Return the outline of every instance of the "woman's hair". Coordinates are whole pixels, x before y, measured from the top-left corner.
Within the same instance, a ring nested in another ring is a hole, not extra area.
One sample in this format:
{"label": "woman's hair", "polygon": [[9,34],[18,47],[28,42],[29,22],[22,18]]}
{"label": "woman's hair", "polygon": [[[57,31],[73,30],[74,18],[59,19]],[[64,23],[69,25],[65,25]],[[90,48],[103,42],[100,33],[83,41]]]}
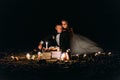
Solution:
{"label": "woman's hair", "polygon": [[[62,23],[64,21],[67,25],[67,27],[62,29],[67,30],[71,29],[70,28],[68,21],[64,19],[62,19],[61,22]],[[62,25],[62,24],[61,24],[61,25]]]}
{"label": "woman's hair", "polygon": [[64,19],[62,19],[61,22],[64,21],[68,24],[68,21]]}

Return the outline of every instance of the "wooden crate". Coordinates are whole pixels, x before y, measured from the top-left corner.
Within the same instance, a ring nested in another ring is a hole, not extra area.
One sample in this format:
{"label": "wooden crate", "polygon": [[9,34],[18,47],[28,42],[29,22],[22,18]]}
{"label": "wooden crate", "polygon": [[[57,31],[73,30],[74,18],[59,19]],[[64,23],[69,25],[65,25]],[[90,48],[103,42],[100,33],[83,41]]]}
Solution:
{"label": "wooden crate", "polygon": [[45,52],[43,53],[42,54],[42,59],[51,59],[51,52]]}

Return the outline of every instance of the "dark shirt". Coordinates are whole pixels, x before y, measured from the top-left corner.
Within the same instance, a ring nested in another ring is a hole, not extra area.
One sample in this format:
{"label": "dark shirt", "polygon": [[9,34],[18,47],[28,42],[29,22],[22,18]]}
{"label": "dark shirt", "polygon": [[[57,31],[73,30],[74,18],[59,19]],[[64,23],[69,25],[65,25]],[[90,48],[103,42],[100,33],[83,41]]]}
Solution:
{"label": "dark shirt", "polygon": [[[62,52],[66,52],[66,50],[70,48],[70,37],[68,32],[62,31],[64,32],[60,33],[60,38],[59,42],[60,40],[60,45],[58,45],[56,39],[56,35],[59,33],[56,32],[50,35],[44,39],[44,41],[48,41],[48,45],[51,46],[59,46],[62,51]],[[44,45],[45,45],[45,44],[44,43]]]}

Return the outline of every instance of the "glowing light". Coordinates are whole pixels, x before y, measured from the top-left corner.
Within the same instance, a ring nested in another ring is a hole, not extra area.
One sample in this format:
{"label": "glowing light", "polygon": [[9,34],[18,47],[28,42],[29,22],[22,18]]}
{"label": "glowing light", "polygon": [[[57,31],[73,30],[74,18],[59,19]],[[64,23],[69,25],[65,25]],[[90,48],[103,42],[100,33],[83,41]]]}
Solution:
{"label": "glowing light", "polygon": [[79,56],[79,54],[76,54],[76,56]]}
{"label": "glowing light", "polygon": [[48,49],[48,42],[46,40],[46,49]]}
{"label": "glowing light", "polygon": [[31,59],[34,60],[35,60],[35,55],[32,55]]}
{"label": "glowing light", "polygon": [[37,59],[40,60],[42,55],[42,53],[40,52],[38,52],[38,56]]}
{"label": "glowing light", "polygon": [[69,56],[67,52],[66,53],[66,60],[69,60]]}
{"label": "glowing light", "polygon": [[40,40],[40,44],[43,44],[45,42],[41,41]]}
{"label": "glowing light", "polygon": [[70,49],[67,49],[66,51],[67,53],[70,52]]}
{"label": "glowing light", "polygon": [[18,57],[14,57],[16,58],[14,59],[18,61],[20,59]]}
{"label": "glowing light", "polygon": [[108,55],[111,55],[113,53],[109,52],[108,51]]}
{"label": "glowing light", "polygon": [[61,58],[56,58],[59,60]]}
{"label": "glowing light", "polygon": [[100,50],[98,53],[99,54],[101,54]]}
{"label": "glowing light", "polygon": [[29,61],[30,59],[30,54],[28,53],[27,52],[26,57]]}
{"label": "glowing light", "polygon": [[99,53],[95,53],[95,56],[99,55],[97,54]]}
{"label": "glowing light", "polygon": [[61,48],[57,47],[57,51],[60,51],[60,49]]}
{"label": "glowing light", "polygon": [[83,57],[86,57],[88,55],[84,54]]}
{"label": "glowing light", "polygon": [[10,58],[14,60],[16,58],[14,56],[10,56],[12,57]]}
{"label": "glowing light", "polygon": [[62,61],[67,60],[69,60],[69,56],[67,52],[66,53],[62,53],[61,55],[61,59]]}

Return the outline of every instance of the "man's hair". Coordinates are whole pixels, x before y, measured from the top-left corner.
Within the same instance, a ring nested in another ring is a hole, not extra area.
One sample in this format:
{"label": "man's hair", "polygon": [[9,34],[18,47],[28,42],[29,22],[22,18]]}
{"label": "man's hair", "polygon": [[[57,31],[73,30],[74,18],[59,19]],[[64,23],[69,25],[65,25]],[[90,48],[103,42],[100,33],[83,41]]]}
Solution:
{"label": "man's hair", "polygon": [[58,26],[62,26],[61,27],[63,26],[61,24],[57,24],[56,23],[55,28]]}
{"label": "man's hair", "polygon": [[56,24],[55,27],[56,30],[57,26],[61,26],[62,28],[62,25],[60,24]]}

